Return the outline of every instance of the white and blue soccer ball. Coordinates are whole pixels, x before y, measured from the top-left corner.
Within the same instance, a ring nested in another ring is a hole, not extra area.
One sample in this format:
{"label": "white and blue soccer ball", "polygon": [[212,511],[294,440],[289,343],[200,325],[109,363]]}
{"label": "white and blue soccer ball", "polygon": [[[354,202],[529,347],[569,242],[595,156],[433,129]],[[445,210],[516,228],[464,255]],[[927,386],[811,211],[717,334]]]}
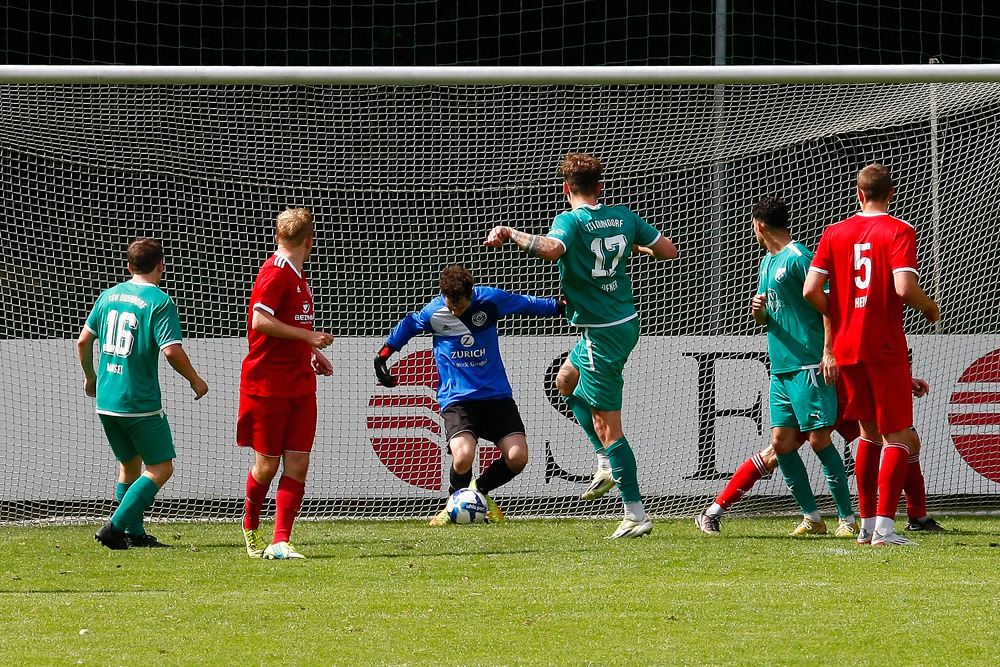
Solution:
{"label": "white and blue soccer ball", "polygon": [[448,500],[446,507],[450,521],[455,524],[478,524],[486,522],[488,509],[485,495],[473,489],[466,488],[457,490]]}

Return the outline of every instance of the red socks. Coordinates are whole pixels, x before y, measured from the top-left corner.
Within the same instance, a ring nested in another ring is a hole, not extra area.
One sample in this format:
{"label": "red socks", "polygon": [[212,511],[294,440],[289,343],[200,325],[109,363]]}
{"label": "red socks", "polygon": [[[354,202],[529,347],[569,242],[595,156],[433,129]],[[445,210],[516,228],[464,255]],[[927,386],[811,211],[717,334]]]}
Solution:
{"label": "red socks", "polygon": [[898,508],[900,496],[907,478],[909,451],[908,447],[901,443],[887,443],[883,448],[882,459],[878,475],[878,500],[876,516],[894,518]]}
{"label": "red socks", "polygon": [[877,513],[879,469],[881,453],[881,443],[872,441],[860,436],[858,444],[855,466],[855,472],[857,481],[859,513],[862,518],[874,518]]}
{"label": "red socks", "polygon": [[246,492],[243,519],[243,529],[248,530],[258,529],[260,521],[260,515],[263,503],[266,498],[268,486],[262,484],[253,477],[252,470],[248,475],[246,486]]}
{"label": "red socks", "polygon": [[907,473],[904,488],[906,499],[907,517],[918,519],[927,516],[925,482],[919,461],[919,455],[911,455],[908,462]]}
{"label": "red socks", "polygon": [[283,474],[279,481],[276,497],[276,511],[274,535],[271,543],[288,542],[290,536],[292,525],[301,506],[304,494],[305,483]]}
{"label": "red socks", "polygon": [[757,453],[740,465],[727,485],[714,501],[726,511],[733,504],[742,498],[768,471],[762,457]]}

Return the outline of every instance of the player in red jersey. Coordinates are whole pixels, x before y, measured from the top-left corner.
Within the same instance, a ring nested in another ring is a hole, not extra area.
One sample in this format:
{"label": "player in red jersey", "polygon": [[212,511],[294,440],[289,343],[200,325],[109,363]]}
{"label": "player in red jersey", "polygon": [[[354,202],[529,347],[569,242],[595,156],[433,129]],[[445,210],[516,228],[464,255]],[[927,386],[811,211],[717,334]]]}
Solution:
{"label": "player in red jersey", "polygon": [[[903,328],[903,304],[922,312],[933,323],[940,318],[939,306],[926,295],[918,283],[915,230],[909,224],[887,214],[894,192],[890,171],[881,164],[870,164],[860,171],[857,182],[861,212],[825,229],[803,288],[803,295],[816,309],[830,317],[833,334],[833,352],[849,393],[844,418],[858,420],[861,432],[856,463],[861,529],[857,543],[877,545],[914,545],[894,531],[894,519],[906,477],[912,439],[913,412],[908,351]],[[828,380],[838,372],[837,367],[823,369]],[[829,281],[829,295],[823,289]]]}
{"label": "player in red jersey", "polygon": [[[237,440],[239,445],[255,449],[255,464],[247,476],[245,505],[242,524],[248,556],[268,559],[303,558],[288,542],[293,522],[302,502],[306,475],[316,427],[316,374],[332,375],[332,364],[319,351],[330,345],[334,339],[330,334],[314,331],[314,303],[302,268],[313,247],[313,224],[311,212],[306,208],[287,209],[277,216],[276,229],[277,250],[262,266],[255,281],[250,301],[248,332],[249,351],[242,364]],[[271,545],[266,545],[259,532],[260,512],[270,484],[283,460],[283,471],[277,489],[275,527]]]}

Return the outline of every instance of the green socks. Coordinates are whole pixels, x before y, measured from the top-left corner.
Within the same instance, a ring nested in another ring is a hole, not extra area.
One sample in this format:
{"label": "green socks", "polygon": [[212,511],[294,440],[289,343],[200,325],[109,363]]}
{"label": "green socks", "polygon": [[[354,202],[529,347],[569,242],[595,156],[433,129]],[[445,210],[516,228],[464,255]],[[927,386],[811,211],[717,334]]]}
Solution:
{"label": "green socks", "polygon": [[787,485],[793,497],[804,515],[818,511],[818,506],[810,485],[806,469],[797,449],[785,454],[777,454],[777,460]]}
{"label": "green socks", "polygon": [[[142,518],[140,515],[140,520],[136,523],[127,527],[125,531],[132,535],[137,536],[145,535],[145,530],[142,522]],[[116,500],[121,503],[132,483],[125,483],[119,481],[116,486]]]}
{"label": "green socks", "polygon": [[604,445],[598,437],[594,428],[592,411],[590,406],[586,402],[574,395],[562,397],[571,409],[578,422],[585,432],[596,452],[600,453],[604,453]]}
{"label": "green socks", "polygon": [[832,444],[815,453],[819,459],[838,512],[838,516],[842,518],[852,515],[853,511],[845,466],[840,454]]}
{"label": "green socks", "polygon": [[151,506],[159,489],[155,482],[150,478],[144,475],[138,478],[128,489],[124,494],[119,506],[111,518],[112,525],[118,530],[130,529],[137,524],[141,526],[144,512]]}
{"label": "green socks", "polygon": [[641,502],[641,495],[637,479],[637,466],[634,454],[626,438],[622,437],[608,446],[607,451],[611,464],[613,478],[619,490],[623,502],[627,504]]}

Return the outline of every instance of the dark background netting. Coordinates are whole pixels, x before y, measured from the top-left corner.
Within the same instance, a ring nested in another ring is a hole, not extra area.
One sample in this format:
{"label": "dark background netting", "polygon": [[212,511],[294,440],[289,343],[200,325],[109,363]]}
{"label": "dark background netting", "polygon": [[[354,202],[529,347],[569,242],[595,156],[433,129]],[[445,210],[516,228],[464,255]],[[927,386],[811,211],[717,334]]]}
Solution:
{"label": "dark background netting", "polygon": [[491,0],[367,0],[338,3],[208,0],[73,0],[19,1],[7,3],[0,11],[0,59],[11,64],[271,65],[557,65],[872,64],[923,63],[934,57],[949,63],[1000,62],[1000,13],[990,0],[948,3],[926,0],[839,0],[835,2],[780,2],[776,0],[727,0],[723,52],[716,47],[718,31],[714,0],[629,1],[597,0],[526,0],[512,4]]}

